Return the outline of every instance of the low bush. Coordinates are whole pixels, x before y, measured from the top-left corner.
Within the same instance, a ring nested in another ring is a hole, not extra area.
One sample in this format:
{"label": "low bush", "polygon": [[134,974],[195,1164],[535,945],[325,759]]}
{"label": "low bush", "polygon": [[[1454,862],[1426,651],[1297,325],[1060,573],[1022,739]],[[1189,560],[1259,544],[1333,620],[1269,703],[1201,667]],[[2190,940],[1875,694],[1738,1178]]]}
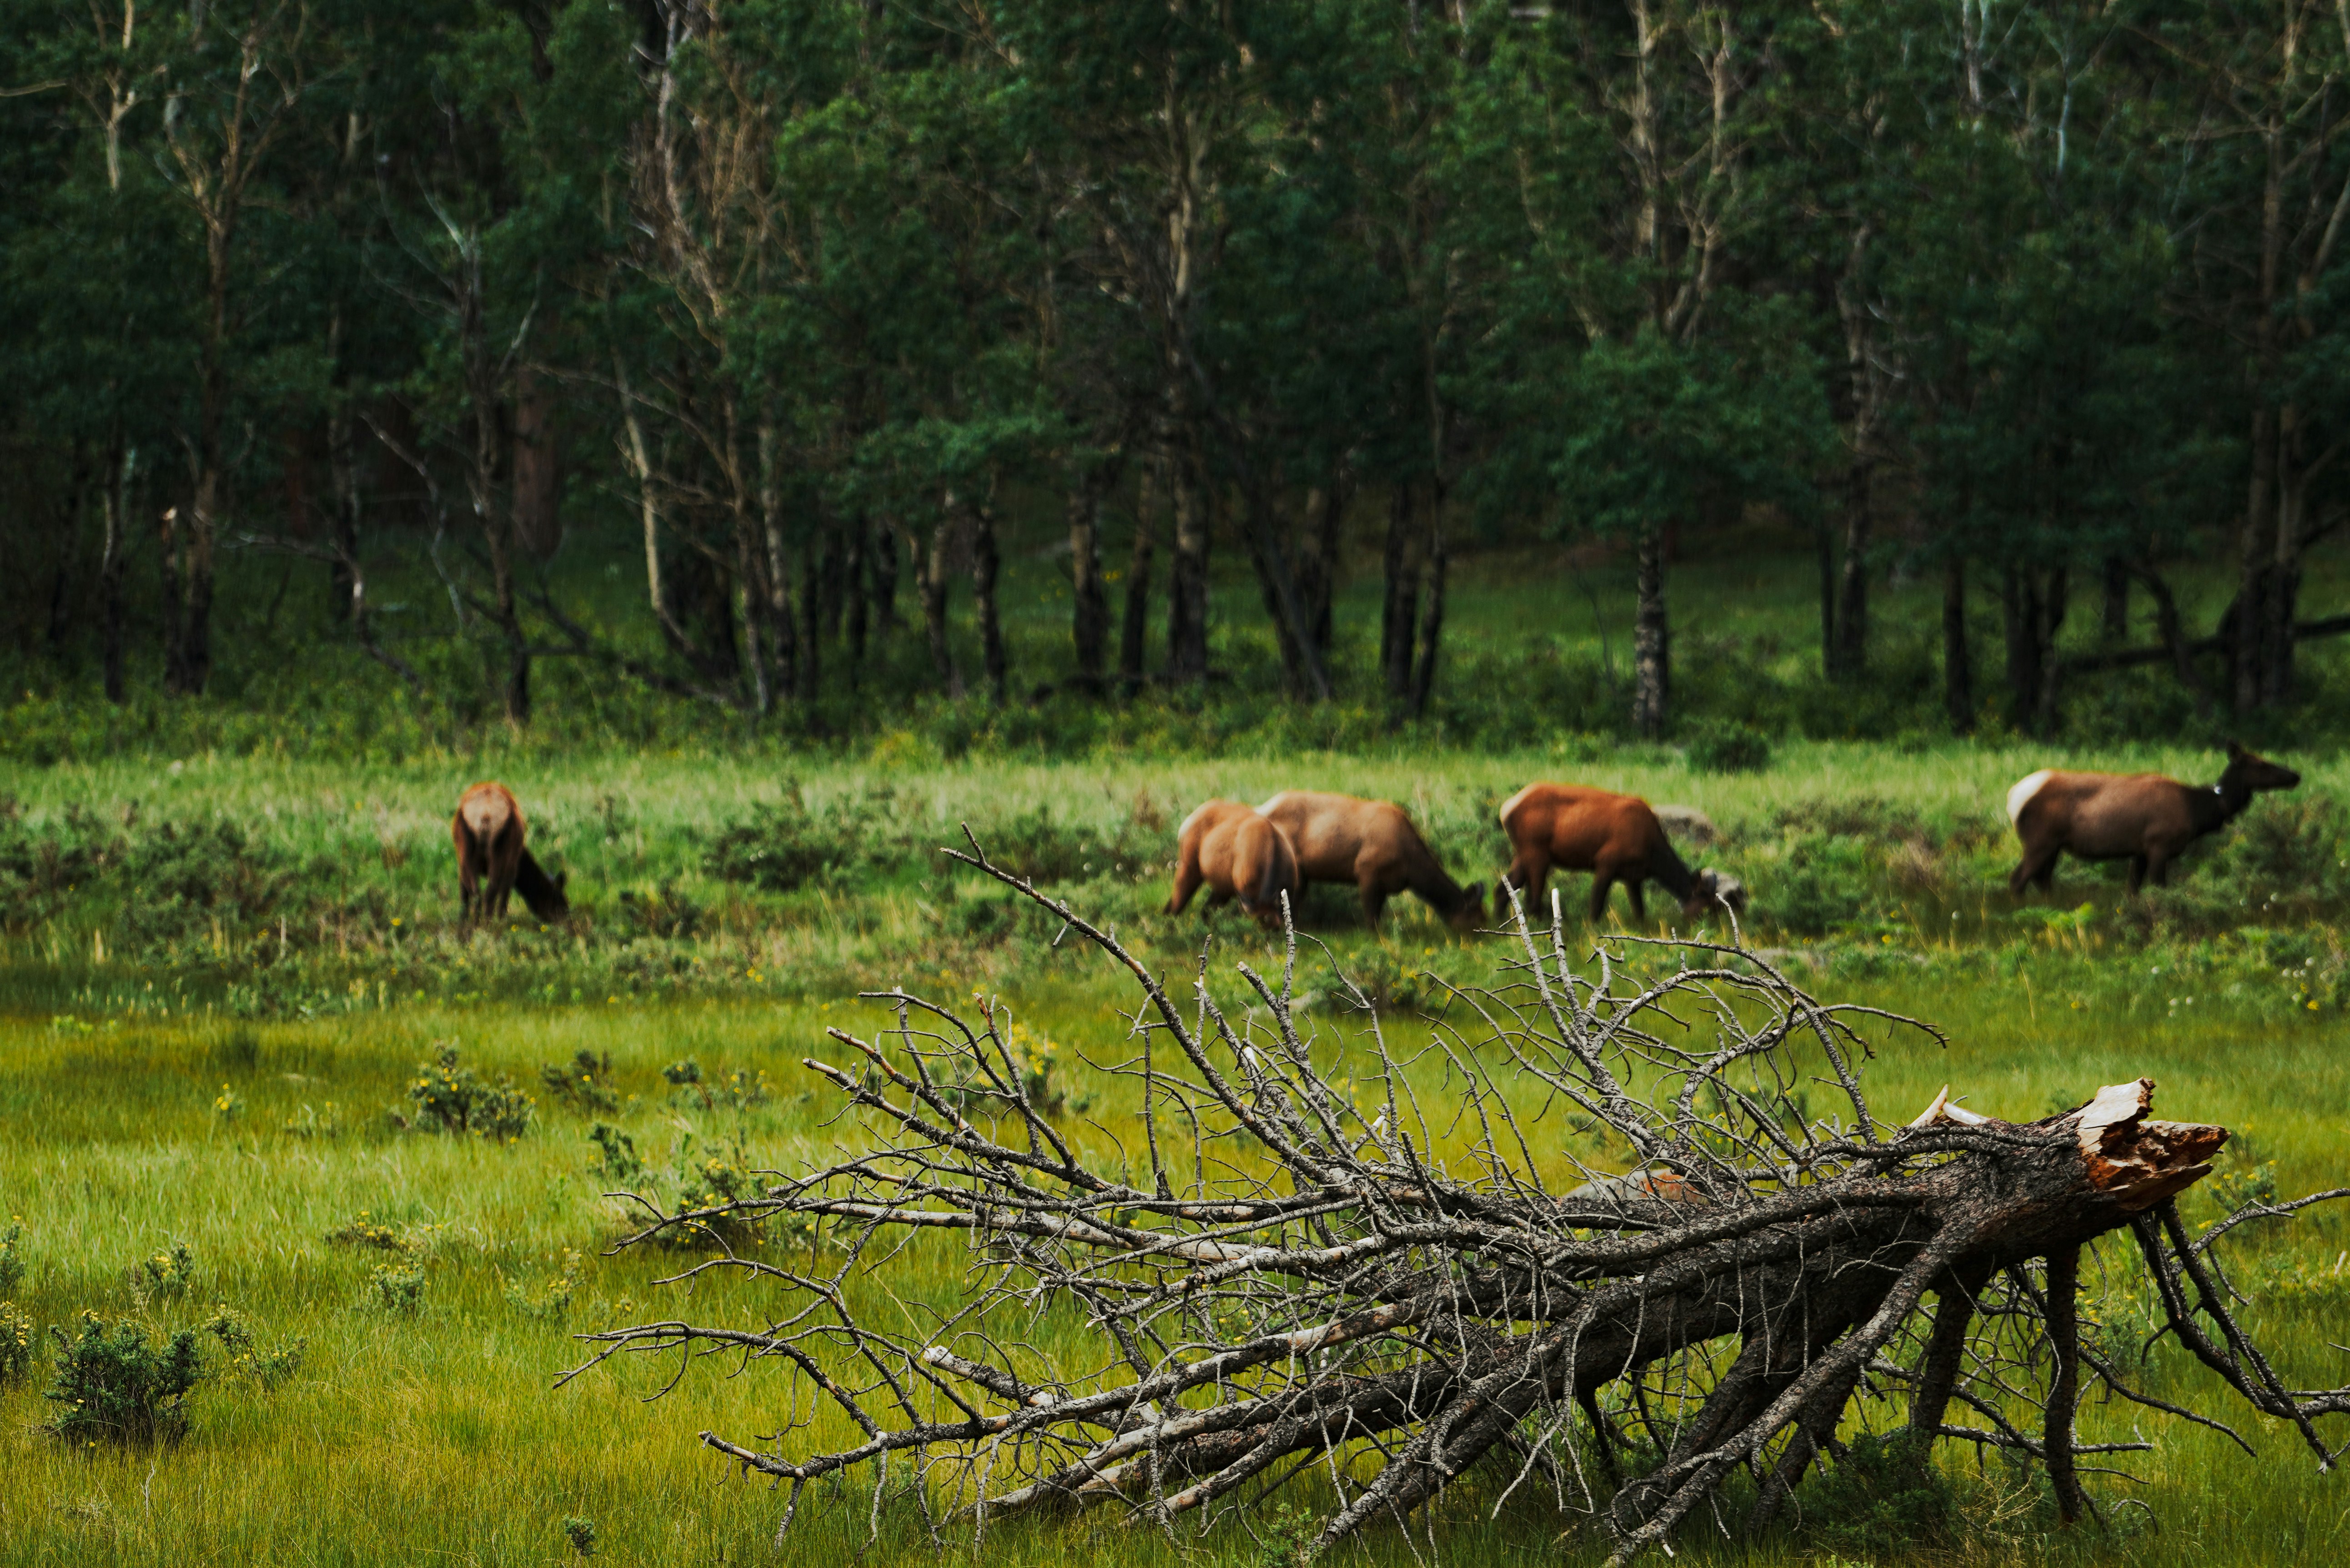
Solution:
{"label": "low bush", "polygon": [[24,1380],[30,1373],[33,1365],[36,1325],[31,1316],[5,1299],[0,1299],[0,1387],[5,1387]]}
{"label": "low bush", "polygon": [[608,1051],[599,1055],[581,1049],[568,1065],[542,1064],[539,1074],[549,1093],[563,1104],[581,1112],[609,1112],[618,1108],[619,1101],[609,1086],[612,1068]]}
{"label": "low bush", "polygon": [[1759,772],[1769,767],[1773,749],[1768,736],[1753,725],[1733,722],[1710,721],[1691,726],[1685,750],[1690,766],[1700,772],[1716,774]]}
{"label": "low bush", "polygon": [[11,1297],[29,1272],[24,1250],[24,1229],[21,1220],[16,1220],[5,1231],[0,1231],[0,1298]]}
{"label": "low bush", "polygon": [[1959,1515],[1952,1487],[1931,1462],[1931,1444],[1904,1428],[1884,1436],[1865,1436],[1853,1441],[1807,1493],[1803,1515],[1807,1532],[1830,1548],[1861,1556],[1908,1556],[1918,1548],[1946,1545],[1955,1534]]}
{"label": "low bush", "polygon": [[174,1242],[168,1250],[146,1257],[132,1266],[130,1279],[133,1296],[143,1304],[182,1298],[188,1293],[195,1268],[191,1248],[184,1242]]}
{"label": "low bush", "polygon": [[59,1438],[89,1443],[150,1444],[178,1437],[187,1425],[186,1400],[205,1376],[196,1331],[183,1328],[165,1337],[151,1337],[146,1327],[126,1319],[110,1325],[86,1310],[78,1334],[68,1337],[61,1328],[51,1331],[58,1348],[57,1382],[46,1396],[60,1411],[47,1429]]}
{"label": "low bush", "polygon": [[265,1347],[259,1343],[248,1320],[225,1303],[217,1303],[203,1327],[218,1340],[228,1356],[228,1374],[249,1378],[265,1392],[274,1392],[296,1375],[307,1348],[307,1340],[298,1338]]}
{"label": "low bush", "polygon": [[455,1044],[442,1046],[433,1062],[420,1064],[408,1090],[413,1115],[391,1114],[394,1123],[404,1129],[412,1127],[484,1137],[500,1144],[511,1144],[527,1131],[535,1113],[535,1101],[504,1075],[486,1083],[470,1067],[461,1066]]}
{"label": "low bush", "polygon": [[527,1283],[519,1275],[504,1279],[502,1293],[508,1303],[525,1317],[557,1322],[566,1315],[583,1279],[583,1260],[577,1251],[566,1249],[558,1257],[555,1272],[535,1284]]}

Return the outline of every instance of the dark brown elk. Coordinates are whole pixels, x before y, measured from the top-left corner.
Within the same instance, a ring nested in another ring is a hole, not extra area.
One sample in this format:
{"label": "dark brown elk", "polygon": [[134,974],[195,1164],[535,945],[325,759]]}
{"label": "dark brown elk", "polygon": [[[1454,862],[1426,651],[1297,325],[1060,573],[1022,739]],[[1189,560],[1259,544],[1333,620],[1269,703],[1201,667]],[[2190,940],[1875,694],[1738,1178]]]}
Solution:
{"label": "dark brown elk", "polygon": [[1272,821],[1243,802],[1211,799],[1190,814],[1179,829],[1177,872],[1166,913],[1181,913],[1203,881],[1211,890],[1211,908],[1237,898],[1244,909],[1262,924],[1274,926],[1282,920],[1282,894],[1287,894],[1294,908],[1299,887],[1297,861],[1290,840]]}
{"label": "dark brown elk", "polygon": [[2167,886],[2168,867],[2192,842],[2220,828],[2247,809],[2256,792],[2292,789],[2301,782],[2299,774],[2230,742],[2227,746],[2228,763],[2217,784],[2197,787],[2155,773],[2129,774],[2041,770],[2019,781],[2007,794],[2007,812],[2023,847],[2022,858],[2009,878],[2011,892],[2020,898],[2031,882],[2047,891],[2063,853],[2091,862],[2128,858],[2127,893],[2137,895],[2149,873],[2158,886]]}
{"label": "dark brown elk", "polygon": [[1284,790],[1257,809],[1286,835],[1295,853],[1299,877],[1305,882],[1336,882],[1357,887],[1367,922],[1377,928],[1388,899],[1407,889],[1418,895],[1456,930],[1473,930],[1483,916],[1482,888],[1473,885],[1464,889],[1449,876],[1404,811],[1392,804],[1331,793]]}
{"label": "dark brown elk", "polygon": [[1680,900],[1683,917],[1692,920],[1722,903],[1735,912],[1745,909],[1745,892],[1737,880],[1710,869],[1691,870],[1674,849],[1651,806],[1639,797],[1568,784],[1538,782],[1521,790],[1501,807],[1500,821],[1513,846],[1513,859],[1495,889],[1496,920],[1509,921],[1511,889],[1526,894],[1530,919],[1552,867],[1594,872],[1589,918],[1596,923],[1604,917],[1609,892],[1618,881],[1625,886],[1635,919],[1646,921],[1643,883],[1652,878]]}
{"label": "dark brown elk", "polygon": [[463,794],[451,822],[458,864],[463,918],[504,918],[511,893],[519,892],[534,915],[542,919],[556,919],[569,913],[565,887],[567,874],[549,877],[526,847],[527,824],[516,798],[501,783],[486,782],[474,784]]}

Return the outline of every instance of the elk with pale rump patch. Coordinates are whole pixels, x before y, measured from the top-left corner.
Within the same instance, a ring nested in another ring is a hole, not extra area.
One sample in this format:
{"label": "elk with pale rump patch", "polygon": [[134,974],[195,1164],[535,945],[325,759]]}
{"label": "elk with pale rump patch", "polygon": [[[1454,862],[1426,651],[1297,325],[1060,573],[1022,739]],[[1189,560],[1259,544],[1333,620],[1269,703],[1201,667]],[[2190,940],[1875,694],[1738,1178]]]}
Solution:
{"label": "elk with pale rump patch", "polygon": [[1282,894],[1287,894],[1294,907],[1299,886],[1297,861],[1292,842],[1270,819],[1244,803],[1218,799],[1202,804],[1179,827],[1177,873],[1166,913],[1180,914],[1203,882],[1211,889],[1211,908],[1237,898],[1244,909],[1263,925],[1274,926],[1282,920]]}
{"label": "elk with pale rump patch", "polygon": [[2128,858],[2127,892],[2135,896],[2149,873],[2158,886],[2167,886],[2168,867],[2189,844],[2226,825],[2247,808],[2257,792],[2293,789],[2301,782],[2299,774],[2229,742],[2227,766],[2216,785],[2193,786],[2158,774],[2119,774],[2042,769],[2018,782],[2007,794],[2007,813],[2023,847],[2023,857],[2008,879],[2011,892],[2020,898],[2031,882],[2048,891],[2058,859],[2064,852],[2092,861]]}
{"label": "elk with pale rump patch", "polygon": [[1357,887],[1367,922],[1376,929],[1388,898],[1407,890],[1417,894],[1456,930],[1474,929],[1484,911],[1481,887],[1462,888],[1450,877],[1404,811],[1392,804],[1331,793],[1284,790],[1257,809],[1286,835],[1295,849],[1299,877],[1305,882],[1340,882]]}
{"label": "elk with pale rump patch", "polygon": [[464,918],[504,918],[511,894],[518,891],[534,915],[544,920],[568,915],[565,874],[549,877],[526,848],[527,823],[517,800],[502,784],[484,781],[464,792],[452,816],[452,832],[459,866],[462,908]]}
{"label": "elk with pale rump patch", "polygon": [[1693,920],[1720,904],[1736,912],[1744,910],[1747,897],[1740,882],[1711,869],[1691,870],[1674,849],[1653,809],[1639,797],[1570,784],[1538,782],[1521,790],[1501,807],[1500,821],[1512,844],[1514,858],[1495,888],[1496,920],[1509,921],[1511,889],[1525,892],[1530,904],[1540,898],[1547,874],[1554,867],[1594,872],[1589,919],[1602,920],[1612,886],[1624,883],[1635,919],[1646,921],[1643,883],[1653,878],[1681,901],[1683,918]]}

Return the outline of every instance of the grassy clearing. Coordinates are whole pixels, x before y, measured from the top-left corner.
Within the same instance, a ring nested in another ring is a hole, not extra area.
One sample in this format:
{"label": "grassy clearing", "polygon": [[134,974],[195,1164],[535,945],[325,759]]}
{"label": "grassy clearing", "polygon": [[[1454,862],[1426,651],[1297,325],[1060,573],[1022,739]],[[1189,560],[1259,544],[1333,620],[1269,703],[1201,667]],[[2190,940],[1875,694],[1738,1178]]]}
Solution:
{"label": "grassy clearing", "polygon": [[[1061,883],[1178,968],[1197,950],[1201,919],[1158,917],[1164,836],[1194,799],[1318,784],[1409,804],[1465,880],[1500,863],[1491,805],[1532,776],[1573,776],[1703,807],[1727,834],[1714,859],[1754,888],[1760,936],[1814,967],[1815,987],[1934,1019],[1953,1044],[1889,1049],[1869,1071],[1881,1115],[1906,1120],[1946,1081],[1987,1112],[2026,1118],[2141,1072],[2159,1080],[2161,1111],[2239,1129],[2225,1174],[2301,1191],[2341,1179],[2350,1060],[2333,895],[2266,904],[2253,825],[2293,802],[2266,801],[2147,918],[2123,918],[2103,874],[2069,869],[2052,905],[2007,910],[1998,798],[2036,751],[1788,745],[1762,774],[1697,775],[1673,753],[1241,758],[1191,763],[831,762],[785,771],[750,758],[629,757],[508,773],[582,905],[572,929],[459,935],[443,815],[473,770],[448,763],[344,769],[259,759],[125,760],[0,772],[22,845],[151,841],[155,827],[239,824],[249,853],[201,862],[214,886],[264,889],[204,902],[115,862],[56,888],[17,874],[0,1039],[0,1215],[23,1215],[31,1272],[16,1298],[44,1325],[91,1310],[192,1326],[226,1301],[268,1342],[307,1341],[302,1371],[275,1394],[232,1377],[200,1389],[189,1438],[161,1454],[67,1449],[41,1433],[44,1378],[0,1392],[0,1562],[548,1561],[567,1556],[560,1520],[596,1519],[603,1554],[622,1562],[850,1561],[870,1505],[869,1477],[809,1504],[783,1558],[768,1545],[778,1500],[702,1458],[693,1434],[773,1431],[784,1381],[765,1369],[701,1364],[664,1402],[640,1403],[675,1366],[612,1367],[550,1393],[581,1328],[661,1315],[755,1322],[773,1299],[723,1279],[657,1287],[680,1256],[601,1251],[624,1226],[586,1133],[599,1119],[626,1130],[667,1198],[712,1158],[775,1167],[846,1137],[798,1057],[840,1054],[821,1037],[868,981],[1006,993],[1083,1094],[1075,1053],[1115,1044],[1117,992],[1097,960],[1039,954],[1048,931],[905,846],[946,841],[959,820],[1023,830],[1031,848],[1077,857]],[[2350,1501],[2272,1429],[2257,1464],[2183,1422],[2123,1408],[2087,1415],[2090,1439],[2143,1429],[2161,1449],[2124,1463],[2158,1521],[2052,1540],[2033,1484],[1992,1465],[1960,1477],[1973,1530],[1933,1562],[2334,1563]],[[2260,1326],[2296,1382],[2338,1383],[2350,1315],[2342,1221],[2323,1212],[2236,1252],[2238,1281],[2266,1300]],[[1465,981],[1487,972],[1492,943],[1455,940],[1408,898],[1375,939],[1336,889],[1321,892],[1306,922],[1339,965],[1377,978],[1409,1012],[1422,966]],[[383,1114],[443,1041],[470,1066],[539,1094],[535,1128],[511,1146],[396,1131]],[[787,806],[795,783],[805,818],[893,848],[782,888],[716,876],[708,851],[723,830]],[[1500,1563],[1548,1555],[1559,1520],[1523,1493],[1491,1521],[1484,1478],[1443,1505],[1435,1541],[1455,1561]],[[1172,1562],[1163,1542],[1092,1522],[992,1534],[990,1563]],[[360,1217],[428,1240],[413,1314],[369,1305],[387,1252],[325,1239]],[[610,1112],[562,1104],[538,1075],[583,1053],[610,1056]],[[934,1248],[912,1252],[886,1283],[911,1301],[955,1292],[960,1260]],[[196,1261],[185,1297],[140,1300],[133,1265],[180,1241]],[[662,1075],[691,1056],[708,1083],[764,1072],[769,1097],[742,1107]],[[2209,1380],[2170,1351],[2154,1355],[2147,1381],[2226,1414]],[[910,1506],[884,1507],[885,1560],[929,1552]],[[2200,774],[2208,757],[2147,750],[2077,760]],[[1260,948],[1253,929],[1217,916],[1217,964]],[[1820,1540],[1797,1532],[1761,1552],[1763,1562],[1824,1561]],[[1783,914],[1803,876],[1829,914],[1799,930]],[[2319,760],[2303,796],[2341,799],[2350,772]],[[1413,1550],[1392,1530],[1364,1542],[1361,1561],[1403,1563]],[[1085,1354],[1073,1324],[1035,1325],[1054,1354]],[[1210,1542],[1214,1561],[1256,1561],[1260,1548],[1227,1532]],[[2102,1297],[2110,1315],[2137,1310],[2121,1272]],[[548,1305],[569,1251],[581,1256],[567,1303]],[[1091,1111],[1116,1131],[1125,1112],[1107,1096]],[[1087,869],[1093,846],[1128,856]]]}

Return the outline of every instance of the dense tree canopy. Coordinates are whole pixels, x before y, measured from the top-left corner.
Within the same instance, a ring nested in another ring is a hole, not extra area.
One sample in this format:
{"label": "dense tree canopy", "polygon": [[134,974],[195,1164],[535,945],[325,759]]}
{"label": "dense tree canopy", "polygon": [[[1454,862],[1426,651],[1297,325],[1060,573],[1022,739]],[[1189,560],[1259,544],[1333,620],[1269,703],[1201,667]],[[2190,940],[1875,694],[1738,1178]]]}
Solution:
{"label": "dense tree canopy", "polygon": [[[2058,628],[2088,584],[2104,593],[2116,664],[2160,659],[2210,712],[2289,703],[2304,553],[2344,517],[2350,11],[2316,0],[1177,0],[1157,6],[1009,0],[421,0],[394,24],[350,0],[0,0],[1,550],[21,646],[96,649],[112,697],[151,659],[172,692],[206,689],[223,552],[271,552],[317,563],[341,638],[421,687],[370,582],[427,573],[508,721],[530,722],[535,660],[580,658],[653,689],[764,716],[810,702],[905,615],[941,692],[1007,701],[1002,571],[1007,530],[1066,527],[1069,654],[1015,679],[1096,695],[1210,680],[1212,621],[1263,625],[1295,699],[1326,699],[1341,677],[1330,607],[1345,520],[1380,517],[1385,588],[1376,668],[1349,676],[1410,716],[1439,683],[1449,558],[1463,534],[1619,540],[1638,564],[1631,728],[1654,736],[1672,723],[1670,559],[1682,534],[1761,513],[1819,536],[1824,670],[1846,681],[1870,670],[1869,582],[1888,561],[1943,575],[1950,721],[1977,715],[1967,596],[1998,597],[2008,721],[2043,732],[2063,722]],[[642,544],[633,620],[577,601],[546,566],[571,537]],[[2200,639],[2176,610],[2173,579],[2199,561],[2231,583],[2222,619]],[[2131,593],[2150,596],[2161,646],[2124,648]],[[1253,596],[1211,572],[1219,552],[1247,564]],[[976,624],[978,669],[947,627]]]}

